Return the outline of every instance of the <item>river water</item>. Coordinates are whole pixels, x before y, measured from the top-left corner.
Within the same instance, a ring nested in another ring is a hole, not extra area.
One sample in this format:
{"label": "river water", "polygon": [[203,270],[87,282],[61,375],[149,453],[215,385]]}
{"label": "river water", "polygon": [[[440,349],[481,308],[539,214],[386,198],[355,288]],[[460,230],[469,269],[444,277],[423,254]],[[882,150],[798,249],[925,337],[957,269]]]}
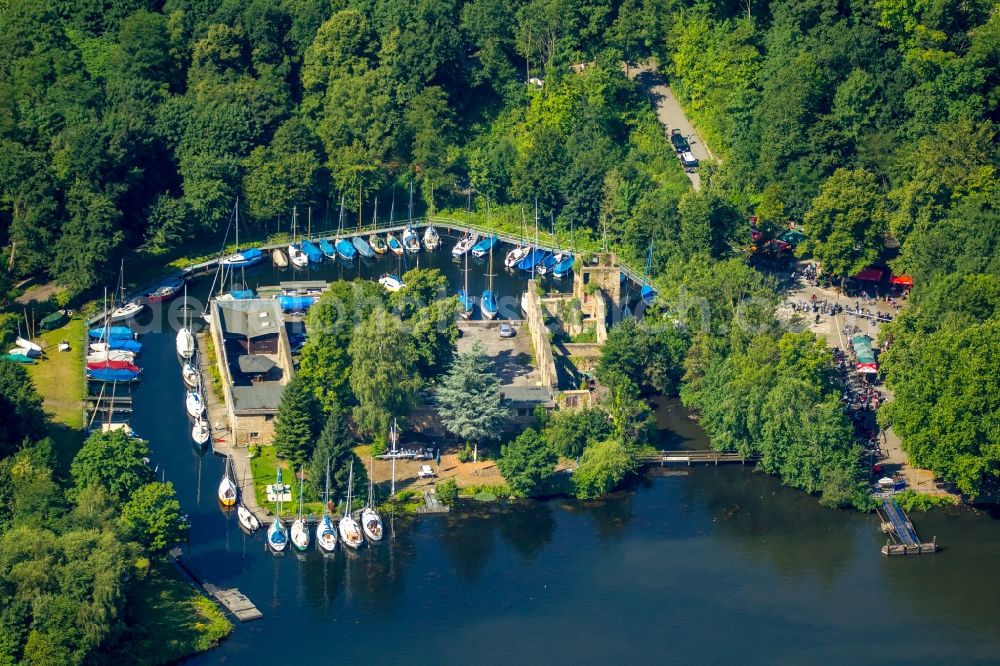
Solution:
{"label": "river water", "polygon": [[[184,561],[201,579],[221,587],[237,587],[263,611],[263,619],[239,626],[222,646],[190,661],[208,664],[340,663],[349,661],[486,664],[533,663],[796,662],[873,661],[987,662],[1000,655],[1000,522],[988,514],[964,508],[912,516],[919,533],[926,539],[936,536],[945,550],[935,555],[887,559],[878,552],[883,543],[876,517],[822,509],[812,497],[784,488],[773,478],[741,466],[652,469],[623,491],[601,502],[585,503],[568,500],[473,506],[442,516],[389,520],[387,542],[352,556],[273,556],[264,551],[263,533],[247,538],[214,499],[224,460],[192,448],[172,332],[144,335],[144,380],[135,392],[133,427],[150,442],[153,463],[175,486],[193,526]],[[704,436],[675,403],[658,405],[662,445],[672,448],[706,448]]]}

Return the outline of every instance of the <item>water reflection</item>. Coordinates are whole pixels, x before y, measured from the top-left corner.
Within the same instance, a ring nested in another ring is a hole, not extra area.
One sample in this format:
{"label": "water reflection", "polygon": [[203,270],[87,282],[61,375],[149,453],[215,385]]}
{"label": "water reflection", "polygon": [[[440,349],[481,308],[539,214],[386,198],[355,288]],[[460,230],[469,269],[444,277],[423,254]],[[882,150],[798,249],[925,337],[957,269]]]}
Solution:
{"label": "water reflection", "polygon": [[545,549],[551,541],[556,527],[556,521],[552,514],[551,502],[523,502],[507,508],[503,513],[499,528],[499,534],[521,557],[526,563],[537,558]]}

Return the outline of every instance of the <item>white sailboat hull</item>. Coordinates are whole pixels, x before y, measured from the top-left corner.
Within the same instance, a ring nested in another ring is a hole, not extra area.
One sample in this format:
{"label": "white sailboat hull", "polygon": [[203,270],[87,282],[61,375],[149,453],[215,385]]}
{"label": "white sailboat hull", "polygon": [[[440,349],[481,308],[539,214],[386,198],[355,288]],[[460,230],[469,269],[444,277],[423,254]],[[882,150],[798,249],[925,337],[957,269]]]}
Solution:
{"label": "white sailboat hull", "polygon": [[243,528],[252,533],[259,529],[260,524],[256,517],[244,506],[242,504],[237,507],[237,515],[239,523]]}
{"label": "white sailboat hull", "polygon": [[235,505],[237,497],[237,490],[236,486],[228,476],[224,476],[220,483],[217,493],[219,502],[224,506],[231,506]]}
{"label": "white sailboat hull", "polygon": [[101,363],[109,361],[117,361],[134,362],[135,357],[134,353],[122,350],[106,350],[102,351],[97,351],[87,355],[86,360],[87,363]]}
{"label": "white sailboat hull", "polygon": [[[321,551],[328,553],[334,553],[337,541],[337,533],[332,521],[327,514],[317,525],[315,538],[317,545]],[[329,529],[326,527],[329,519]]]}
{"label": "white sailboat hull", "polygon": [[182,369],[182,378],[184,382],[188,387],[193,389],[198,387],[199,377],[198,370],[190,363],[186,363]]}
{"label": "white sailboat hull", "polygon": [[208,424],[202,420],[198,420],[192,428],[191,436],[194,442],[199,445],[203,445],[207,443],[210,436],[210,432]]}
{"label": "white sailboat hull", "polygon": [[[267,537],[267,543],[269,548],[276,553],[283,552],[287,544],[287,535],[284,525],[276,518],[273,524],[269,527]],[[275,536],[281,536],[277,540]]]}
{"label": "white sailboat hull", "polygon": [[378,513],[372,507],[367,507],[362,511],[361,520],[361,524],[365,537],[372,542],[376,542],[381,541],[383,534],[383,527],[381,519]]}
{"label": "white sailboat hull", "polygon": [[357,549],[364,545],[364,539],[361,528],[355,520],[349,516],[345,516],[338,522],[338,532],[341,540],[344,544],[352,549]]}
{"label": "white sailboat hull", "polygon": [[110,320],[112,323],[124,321],[134,317],[145,308],[145,305],[139,302],[132,301],[112,311],[110,315]]}
{"label": "white sailboat hull", "polygon": [[291,539],[293,544],[298,550],[302,551],[306,550],[309,544],[309,532],[304,519],[300,517],[293,522],[291,529]]}
{"label": "white sailboat hull", "polygon": [[309,262],[308,257],[305,253],[292,245],[288,246],[288,253],[289,259],[293,266],[301,268],[307,267]]}
{"label": "white sailboat hull", "polygon": [[184,360],[190,359],[194,352],[195,346],[195,341],[191,332],[188,328],[184,327],[177,331],[175,343],[177,354]]}
{"label": "white sailboat hull", "polygon": [[204,404],[201,395],[195,391],[190,391],[187,396],[185,404],[188,414],[193,418],[199,418],[204,413]]}
{"label": "white sailboat hull", "polygon": [[37,344],[26,339],[22,337],[17,337],[15,341],[16,346],[23,349],[41,354],[42,348]]}

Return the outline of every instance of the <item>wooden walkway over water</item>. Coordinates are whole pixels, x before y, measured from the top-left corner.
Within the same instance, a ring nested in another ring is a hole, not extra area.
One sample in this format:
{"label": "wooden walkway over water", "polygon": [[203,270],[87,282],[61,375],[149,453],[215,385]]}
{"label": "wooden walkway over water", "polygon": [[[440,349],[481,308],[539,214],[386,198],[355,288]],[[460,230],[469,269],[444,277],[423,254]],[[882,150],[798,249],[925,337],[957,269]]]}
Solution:
{"label": "wooden walkway over water", "polygon": [[875,509],[882,522],[882,529],[889,537],[886,543],[881,550],[882,554],[887,556],[935,553],[938,549],[935,537],[930,543],[921,542],[912,524],[902,509],[891,495],[883,496],[881,510]]}
{"label": "wooden walkway over water", "polygon": [[755,457],[748,458],[736,453],[727,453],[710,450],[680,450],[678,451],[659,451],[652,453],[640,455],[639,459],[642,464],[658,464],[662,466],[670,464],[682,464],[691,465],[697,463],[708,463],[717,465],[721,463],[738,463],[743,464],[757,462]]}
{"label": "wooden walkway over water", "polygon": [[169,555],[178,571],[191,582],[202,589],[216,600],[242,622],[250,621],[264,616],[250,600],[237,589],[233,588],[224,589],[203,581],[182,561],[182,550],[178,547],[169,551]]}

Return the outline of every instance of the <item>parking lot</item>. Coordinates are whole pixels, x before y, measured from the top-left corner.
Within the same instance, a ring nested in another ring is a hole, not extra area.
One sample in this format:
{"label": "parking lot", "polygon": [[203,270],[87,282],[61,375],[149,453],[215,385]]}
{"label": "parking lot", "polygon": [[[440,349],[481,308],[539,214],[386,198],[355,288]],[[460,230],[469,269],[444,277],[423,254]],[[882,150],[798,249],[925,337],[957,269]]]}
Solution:
{"label": "parking lot", "polygon": [[515,331],[515,336],[511,338],[500,338],[499,332],[501,322],[459,322],[460,337],[457,342],[458,353],[466,352],[476,341],[481,343],[496,365],[502,385],[534,385],[538,383],[540,375],[532,363],[532,346],[530,333],[527,324],[511,324]]}

